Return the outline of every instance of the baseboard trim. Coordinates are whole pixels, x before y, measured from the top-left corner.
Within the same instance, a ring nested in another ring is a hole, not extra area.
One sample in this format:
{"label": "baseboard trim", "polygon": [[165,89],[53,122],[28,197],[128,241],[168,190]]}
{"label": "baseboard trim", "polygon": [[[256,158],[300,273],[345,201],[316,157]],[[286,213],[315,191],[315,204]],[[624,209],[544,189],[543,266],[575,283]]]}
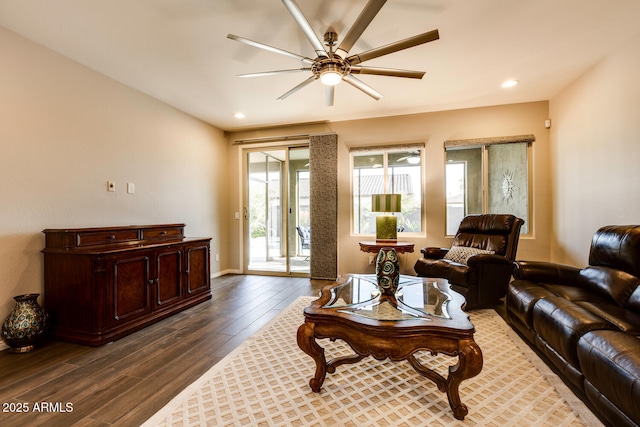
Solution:
{"label": "baseboard trim", "polygon": [[218,277],[229,274],[242,274],[242,270],[228,269],[227,270],[223,270],[218,272],[216,272],[211,275],[211,279],[217,278]]}

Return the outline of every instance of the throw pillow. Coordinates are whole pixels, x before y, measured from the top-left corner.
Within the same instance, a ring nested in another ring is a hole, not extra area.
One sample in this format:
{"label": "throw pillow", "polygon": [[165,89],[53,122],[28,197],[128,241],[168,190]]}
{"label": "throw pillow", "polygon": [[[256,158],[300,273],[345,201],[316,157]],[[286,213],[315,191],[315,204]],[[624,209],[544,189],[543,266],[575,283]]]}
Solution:
{"label": "throw pillow", "polygon": [[488,250],[484,250],[471,247],[456,246],[452,246],[451,248],[443,258],[454,262],[462,264],[466,264],[469,257],[476,254],[494,254],[496,251]]}

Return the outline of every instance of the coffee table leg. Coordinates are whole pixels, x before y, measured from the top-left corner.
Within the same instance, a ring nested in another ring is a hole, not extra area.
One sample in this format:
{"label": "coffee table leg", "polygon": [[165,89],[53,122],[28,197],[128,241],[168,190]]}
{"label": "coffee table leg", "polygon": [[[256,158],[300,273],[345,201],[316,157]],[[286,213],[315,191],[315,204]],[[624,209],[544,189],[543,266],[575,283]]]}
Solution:
{"label": "coffee table leg", "polygon": [[459,386],[462,381],[476,376],[482,370],[483,360],[482,353],[478,345],[472,340],[464,340],[460,341],[459,346],[458,363],[454,366],[450,366],[446,386],[447,396],[452,410],[456,419],[463,420],[468,413],[468,408],[461,401],[459,394]]}
{"label": "coffee table leg", "polygon": [[316,364],[316,369],[315,376],[308,382],[313,392],[319,392],[326,376],[327,368],[326,361],[323,348],[318,345],[314,336],[314,324],[305,322],[298,328],[297,335],[297,342],[300,349],[313,358]]}
{"label": "coffee table leg", "polygon": [[416,372],[434,382],[437,386],[439,391],[444,392],[446,391],[446,387],[447,381],[443,376],[432,370],[423,366],[415,357],[414,355],[410,355],[407,359]]}

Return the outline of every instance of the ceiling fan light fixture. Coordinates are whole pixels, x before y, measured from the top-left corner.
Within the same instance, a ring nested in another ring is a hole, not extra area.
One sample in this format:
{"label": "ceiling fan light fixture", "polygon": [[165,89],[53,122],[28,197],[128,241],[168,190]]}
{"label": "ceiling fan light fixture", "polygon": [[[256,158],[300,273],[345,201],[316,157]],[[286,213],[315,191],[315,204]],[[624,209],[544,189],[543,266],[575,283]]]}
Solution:
{"label": "ceiling fan light fixture", "polygon": [[329,86],[334,86],[340,83],[343,77],[341,72],[336,67],[332,66],[328,66],[320,73],[320,79],[323,84]]}

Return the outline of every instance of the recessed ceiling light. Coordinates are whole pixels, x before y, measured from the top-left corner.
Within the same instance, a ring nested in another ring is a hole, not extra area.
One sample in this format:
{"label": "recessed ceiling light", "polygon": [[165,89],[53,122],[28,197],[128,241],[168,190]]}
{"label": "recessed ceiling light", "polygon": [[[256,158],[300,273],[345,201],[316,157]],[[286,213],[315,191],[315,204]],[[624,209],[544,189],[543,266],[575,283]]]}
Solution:
{"label": "recessed ceiling light", "polygon": [[504,88],[509,88],[517,85],[520,82],[517,80],[509,80],[502,83],[501,87],[502,86]]}
{"label": "recessed ceiling light", "polygon": [[244,119],[246,117],[244,113],[238,112],[239,113],[235,113],[234,116],[237,119]]}

